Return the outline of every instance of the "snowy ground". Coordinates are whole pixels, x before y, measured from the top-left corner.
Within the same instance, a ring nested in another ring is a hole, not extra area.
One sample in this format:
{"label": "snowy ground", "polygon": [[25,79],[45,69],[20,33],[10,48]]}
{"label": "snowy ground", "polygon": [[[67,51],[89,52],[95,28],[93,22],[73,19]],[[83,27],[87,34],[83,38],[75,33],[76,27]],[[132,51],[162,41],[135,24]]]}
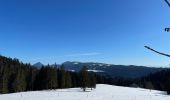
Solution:
{"label": "snowy ground", "polygon": [[157,91],[152,90],[152,91],[146,89],[136,88],[121,87],[108,85],[99,84],[96,89],[90,92],[82,92],[82,90],[78,88],[65,89],[61,90],[52,90],[29,92],[23,92],[19,93],[7,94],[0,95],[0,100],[170,100],[170,96],[166,95],[166,93],[165,92]]}

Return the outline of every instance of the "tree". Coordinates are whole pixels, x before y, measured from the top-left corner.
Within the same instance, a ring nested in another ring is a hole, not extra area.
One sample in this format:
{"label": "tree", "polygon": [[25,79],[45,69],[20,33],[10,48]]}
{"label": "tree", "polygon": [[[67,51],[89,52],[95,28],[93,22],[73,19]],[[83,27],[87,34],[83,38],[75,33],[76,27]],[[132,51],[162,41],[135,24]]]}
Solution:
{"label": "tree", "polygon": [[40,70],[38,72],[36,76],[34,84],[34,88],[35,90],[39,90],[46,89],[46,82],[45,78],[46,80],[45,76],[46,78],[45,73],[45,68],[43,65]]}
{"label": "tree", "polygon": [[60,88],[66,88],[66,72],[64,66],[64,65],[61,66],[60,77]]}
{"label": "tree", "polygon": [[92,88],[96,88],[96,77],[94,73],[92,71],[89,75],[89,80],[90,78],[89,82],[89,86],[87,87],[91,88],[92,91]]}
{"label": "tree", "polygon": [[21,69],[20,68],[16,74],[14,84],[14,91],[17,92],[25,91],[26,89],[26,78],[23,70]]}
{"label": "tree", "polygon": [[66,88],[71,88],[72,86],[72,81],[71,77],[70,72],[67,71],[66,74],[65,80],[65,84]]}
{"label": "tree", "polygon": [[170,94],[170,78],[168,78],[166,82],[166,83],[165,87],[168,94]]}
{"label": "tree", "polygon": [[9,92],[8,89],[8,74],[7,70],[8,72],[8,67],[6,65],[3,69],[3,70],[0,76],[0,93],[8,93]]}
{"label": "tree", "polygon": [[58,77],[56,68],[49,67],[48,71],[47,72],[47,76],[48,88],[50,89],[54,89],[58,88],[58,79],[57,75]]}
{"label": "tree", "polygon": [[26,65],[28,66],[27,75],[27,90],[34,90],[34,84],[36,83],[34,83],[37,75],[38,73],[37,69],[32,67],[30,66],[32,65]]}
{"label": "tree", "polygon": [[146,89],[150,89],[150,90],[154,89],[154,87],[152,83],[153,82],[146,81],[145,83],[145,87]]}
{"label": "tree", "polygon": [[86,89],[89,85],[89,81],[88,70],[86,66],[83,66],[80,72],[81,80],[81,89],[82,87],[83,91],[86,91]]}

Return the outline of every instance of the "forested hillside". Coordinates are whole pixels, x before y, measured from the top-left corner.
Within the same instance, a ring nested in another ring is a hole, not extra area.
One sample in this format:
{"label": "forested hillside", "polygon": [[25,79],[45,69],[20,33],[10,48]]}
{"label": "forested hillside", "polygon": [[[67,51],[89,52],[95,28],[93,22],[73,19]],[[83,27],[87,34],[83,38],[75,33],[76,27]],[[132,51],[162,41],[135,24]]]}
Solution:
{"label": "forested hillside", "polygon": [[141,78],[141,83],[143,84],[144,88],[153,89],[164,91],[165,91],[169,92],[167,93],[170,94],[170,69],[166,69],[168,70],[164,70],[153,74],[151,74],[145,77]]}
{"label": "forested hillside", "polygon": [[[63,65],[61,68],[52,67],[48,65],[46,66],[44,66],[40,69],[38,69],[33,67],[29,64],[25,64],[21,62],[17,59],[8,58],[3,56],[0,56],[0,93],[11,93],[15,92],[39,90],[48,89],[68,88],[75,87],[80,87],[84,88],[88,87],[91,88],[95,88],[96,84],[96,81],[95,74],[91,72],[92,73],[84,73],[86,74],[84,78],[83,76],[84,76],[81,72],[83,71],[88,72],[85,70],[83,70],[79,73],[72,72],[68,71],[65,70]],[[86,79],[86,81],[83,80]]]}

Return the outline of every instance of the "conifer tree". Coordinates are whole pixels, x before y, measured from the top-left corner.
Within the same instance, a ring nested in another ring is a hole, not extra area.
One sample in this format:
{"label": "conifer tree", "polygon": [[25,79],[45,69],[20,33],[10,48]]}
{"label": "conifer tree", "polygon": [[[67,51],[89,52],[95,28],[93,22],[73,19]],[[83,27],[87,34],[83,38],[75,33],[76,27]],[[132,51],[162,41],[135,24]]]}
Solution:
{"label": "conifer tree", "polygon": [[39,70],[35,80],[35,82],[34,86],[35,90],[39,90],[46,89],[46,85],[45,74],[45,68],[43,65],[40,70]]}
{"label": "conifer tree", "polygon": [[86,89],[89,85],[89,81],[88,70],[86,66],[83,66],[80,72],[81,82],[81,89],[82,87],[83,91],[86,91]]}
{"label": "conifer tree", "polygon": [[47,76],[48,88],[51,89],[56,89],[58,86],[58,80],[57,75],[58,77],[57,72],[57,70],[55,68],[49,67],[48,71],[47,72]]}
{"label": "conifer tree", "polygon": [[71,88],[72,86],[72,82],[70,73],[69,73],[67,70],[65,79],[66,83],[65,81],[66,87],[67,88]]}
{"label": "conifer tree", "polygon": [[29,69],[28,67],[27,81],[27,90],[34,90],[35,79],[36,79],[37,74],[38,70],[37,72],[36,68],[34,68],[29,65],[28,64]]}
{"label": "conifer tree", "polygon": [[145,83],[145,88],[150,89],[150,90],[154,89],[154,87],[152,83],[153,82],[147,81]]}
{"label": "conifer tree", "polygon": [[90,87],[92,91],[92,88],[96,88],[96,77],[94,73],[90,73],[90,84],[89,89]]}
{"label": "conifer tree", "polygon": [[170,78],[168,78],[166,83],[165,86],[167,93],[170,94]]}
{"label": "conifer tree", "polygon": [[66,72],[64,66],[64,65],[61,66],[60,79],[60,88],[66,88]]}
{"label": "conifer tree", "polygon": [[4,67],[4,69],[0,76],[0,93],[8,93],[9,92],[8,89],[8,71],[7,73],[8,69],[7,67]]}
{"label": "conifer tree", "polygon": [[16,74],[15,80],[14,83],[14,91],[17,92],[25,91],[26,89],[26,79],[24,71],[21,69],[20,68]]}

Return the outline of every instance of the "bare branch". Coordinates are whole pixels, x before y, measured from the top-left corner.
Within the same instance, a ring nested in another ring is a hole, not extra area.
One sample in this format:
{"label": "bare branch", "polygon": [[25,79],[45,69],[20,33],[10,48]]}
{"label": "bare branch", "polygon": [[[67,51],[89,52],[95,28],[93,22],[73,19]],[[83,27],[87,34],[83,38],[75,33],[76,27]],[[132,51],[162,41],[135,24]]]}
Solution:
{"label": "bare branch", "polygon": [[154,52],[167,57],[170,57],[170,55],[168,54],[163,53],[155,50],[151,48],[148,46],[143,46],[146,48]]}
{"label": "bare branch", "polygon": [[170,8],[170,4],[168,0],[164,0],[168,5]]}

